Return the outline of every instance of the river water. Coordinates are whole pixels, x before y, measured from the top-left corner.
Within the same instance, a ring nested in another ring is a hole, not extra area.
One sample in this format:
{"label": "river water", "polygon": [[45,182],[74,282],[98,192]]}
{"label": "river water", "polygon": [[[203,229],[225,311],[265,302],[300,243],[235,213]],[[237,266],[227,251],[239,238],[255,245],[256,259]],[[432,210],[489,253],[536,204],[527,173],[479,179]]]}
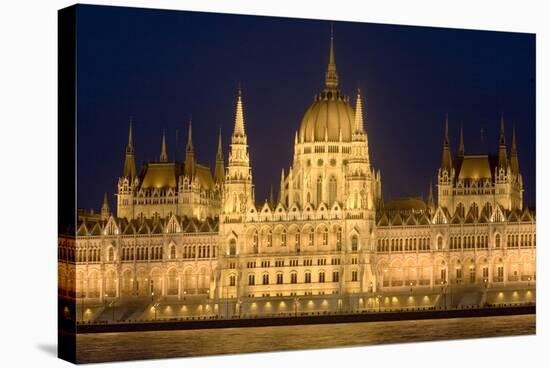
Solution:
{"label": "river water", "polygon": [[484,317],[407,321],[287,326],[236,328],[199,330],[77,334],[77,362],[82,363],[143,359],[152,359],[222,354],[227,354],[338,347],[455,339],[523,335],[536,334],[536,315]]}

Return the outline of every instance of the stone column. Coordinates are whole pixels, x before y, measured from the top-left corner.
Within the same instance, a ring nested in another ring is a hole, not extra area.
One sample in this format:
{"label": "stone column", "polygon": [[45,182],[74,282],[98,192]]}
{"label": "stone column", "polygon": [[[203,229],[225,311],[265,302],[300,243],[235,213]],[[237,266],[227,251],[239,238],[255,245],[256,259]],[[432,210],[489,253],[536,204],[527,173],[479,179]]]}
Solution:
{"label": "stone column", "polygon": [[104,286],[105,278],[103,278],[99,280],[99,292],[100,302],[103,302],[104,298]]}
{"label": "stone column", "polygon": [[434,267],[432,263],[432,266],[430,268],[430,288],[433,289],[434,285]]}
{"label": "stone column", "polygon": [[182,294],[181,285],[181,277],[178,273],[177,279],[178,285],[178,300],[181,300],[181,292]]}

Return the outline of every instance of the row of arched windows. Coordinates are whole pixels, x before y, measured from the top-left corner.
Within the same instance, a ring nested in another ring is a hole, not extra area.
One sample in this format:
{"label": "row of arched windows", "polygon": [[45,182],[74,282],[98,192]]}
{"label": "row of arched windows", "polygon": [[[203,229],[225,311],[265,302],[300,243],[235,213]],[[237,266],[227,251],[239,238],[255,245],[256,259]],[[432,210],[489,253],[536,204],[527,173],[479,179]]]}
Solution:
{"label": "row of arched windows", "polygon": [[[323,246],[329,246],[329,229],[326,227],[321,230],[321,234],[319,237],[319,244]],[[305,231],[307,235],[307,243],[309,247],[315,245],[315,230],[311,228]],[[273,232],[271,229],[266,231],[265,244],[268,247],[272,247],[274,244]],[[287,230],[283,229],[279,235],[279,244],[282,248],[287,246]],[[336,246],[337,250],[341,250],[342,240],[342,228],[337,228],[336,233]],[[259,247],[259,236],[258,231],[254,231],[252,235],[252,245],[256,253]],[[301,237],[302,233],[298,228],[295,233],[294,244],[298,250],[301,243]]]}
{"label": "row of arched windows", "polygon": [[[184,259],[205,258],[216,257],[216,248],[212,246],[208,245],[195,245],[191,246],[183,246],[182,256]],[[171,252],[170,259],[177,259],[176,252],[176,246],[171,246]]]}
{"label": "row of arched windows", "polygon": [[77,262],[81,263],[82,262],[98,262],[100,261],[101,253],[100,249],[94,248],[92,249],[81,249],[77,250]]}
{"label": "row of arched windows", "polygon": [[[140,261],[149,260],[162,260],[162,246],[156,246],[151,248],[145,247],[139,247],[135,248],[135,252],[133,247],[122,247],[121,252],[121,261],[131,261],[136,260]],[[114,261],[114,253],[115,252],[111,253],[112,247],[109,251],[108,261]]]}
{"label": "row of arched windows", "polygon": [[[317,282],[321,283],[325,283],[326,281],[325,271],[323,269],[317,273]],[[292,271],[290,274],[290,284],[298,284],[298,275],[296,271]],[[285,281],[283,273],[280,272],[276,274],[275,284],[284,284]],[[312,283],[312,275],[311,271],[306,271],[304,274],[303,283]],[[261,283],[263,285],[270,285],[270,275],[267,273],[262,274]],[[248,285],[252,286],[256,284],[256,279],[255,274],[249,274],[248,279]],[[332,271],[332,282],[339,282],[340,278],[339,275],[339,271]],[[228,281],[228,286],[235,286],[235,275],[230,275]],[[357,281],[357,270],[353,270],[351,274],[352,276],[352,281]]]}
{"label": "row of arched windows", "polygon": [[380,252],[409,252],[418,250],[423,251],[430,250],[431,246],[429,237],[422,237],[420,238],[386,238],[377,240],[377,251]]}
{"label": "row of arched windows", "polygon": [[508,234],[507,237],[507,246],[510,248],[527,247],[531,247],[535,246],[535,236],[537,235],[531,234],[525,234],[521,233],[523,234]]}
{"label": "row of arched windows", "polygon": [[[470,235],[466,236],[450,236],[450,250],[465,249],[474,249],[472,248],[484,249],[488,248],[488,235]],[[500,235],[497,234],[496,239],[496,243],[500,244]]]}
{"label": "row of arched windows", "polygon": [[72,248],[63,247],[59,247],[58,250],[58,259],[61,260],[69,262],[74,262],[75,260],[75,250]]}

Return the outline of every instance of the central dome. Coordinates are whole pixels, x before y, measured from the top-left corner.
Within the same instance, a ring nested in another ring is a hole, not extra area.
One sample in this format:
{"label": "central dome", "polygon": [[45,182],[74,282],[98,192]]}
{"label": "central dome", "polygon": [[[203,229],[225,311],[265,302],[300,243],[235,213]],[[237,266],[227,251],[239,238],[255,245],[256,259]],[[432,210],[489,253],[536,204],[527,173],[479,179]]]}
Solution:
{"label": "central dome", "polygon": [[308,143],[311,142],[323,142],[327,140],[332,142],[336,142],[342,140],[342,142],[351,142],[354,123],[354,111],[350,104],[348,99],[342,95],[338,89],[338,75],[336,69],[334,54],[333,38],[331,34],[328,68],[325,77],[325,88],[323,92],[315,98],[314,102],[307,110],[302,120],[300,128],[300,141]]}
{"label": "central dome", "polygon": [[325,134],[329,141],[340,141],[340,134],[343,142],[351,142],[352,130],[354,122],[354,111],[347,98],[343,97],[338,91],[326,91],[317,97],[313,103],[307,110],[302,120],[300,128],[300,140],[304,142],[325,142]]}

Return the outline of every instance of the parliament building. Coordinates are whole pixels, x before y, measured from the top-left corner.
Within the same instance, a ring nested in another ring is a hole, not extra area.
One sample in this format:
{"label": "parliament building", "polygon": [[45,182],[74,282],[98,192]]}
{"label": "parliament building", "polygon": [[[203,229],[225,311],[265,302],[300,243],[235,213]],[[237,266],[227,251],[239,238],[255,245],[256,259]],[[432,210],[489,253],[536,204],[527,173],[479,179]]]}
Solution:
{"label": "parliament building", "polygon": [[278,196],[261,203],[255,201],[254,170],[250,164],[243,98],[239,90],[227,164],[223,156],[222,139],[218,138],[215,171],[196,161],[190,122],[184,162],[170,161],[163,135],[159,159],[137,170],[131,124],[122,174],[117,183],[116,212],[112,214],[106,194],[100,213],[79,211],[77,227],[73,235],[59,235],[59,294],[77,300],[80,320],[144,320],[154,318],[183,318],[193,316],[255,316],[426,308],[463,308],[488,305],[535,303],[536,268],[536,224],[534,211],[523,206],[523,185],[514,130],[508,147],[504,121],[501,116],[498,152],[489,154],[467,154],[461,132],[457,152],[452,151],[446,118],[441,163],[437,173],[436,199],[430,185],[428,200],[406,198],[385,202],[382,195],[382,174],[369,158],[369,142],[363,114],[363,102],[359,90],[354,102],[340,92],[332,39],[324,88],[307,109],[295,134],[293,161],[281,171]]}

